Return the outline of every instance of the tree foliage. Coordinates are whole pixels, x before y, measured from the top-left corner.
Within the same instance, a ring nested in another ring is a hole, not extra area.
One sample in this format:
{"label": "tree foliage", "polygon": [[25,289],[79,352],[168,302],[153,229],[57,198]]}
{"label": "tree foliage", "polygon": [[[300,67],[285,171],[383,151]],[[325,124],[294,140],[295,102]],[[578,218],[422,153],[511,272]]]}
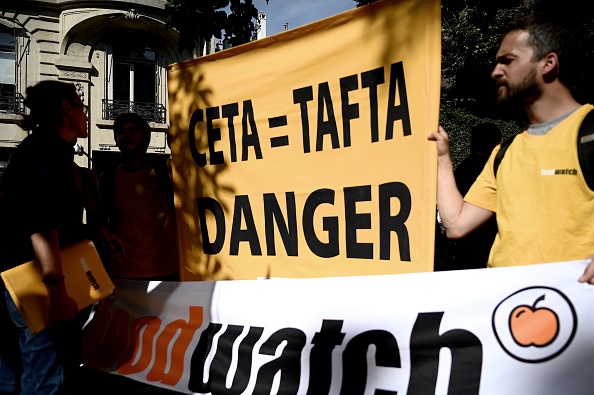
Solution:
{"label": "tree foliage", "polygon": [[[550,0],[500,0],[496,2],[487,2],[483,0],[442,0],[442,7],[442,102],[455,102],[470,112],[484,116],[507,116],[520,122],[519,114],[502,114],[497,112],[494,103],[496,91],[491,76],[494,65],[494,60],[500,41],[500,28],[506,20],[514,16],[540,11],[556,15],[558,19],[570,18],[577,28],[583,28],[592,23],[592,16],[579,14],[580,4],[574,0],[565,0],[563,6]],[[589,76],[581,72],[576,77],[578,83],[572,87],[575,95],[581,99],[586,99],[586,85],[591,85]],[[592,50],[583,52],[584,63],[591,63]],[[584,29],[585,43],[591,42],[591,33]]]}
{"label": "tree foliage", "polygon": [[231,0],[230,13],[227,19],[227,23],[225,27],[225,32],[230,38],[230,43],[235,46],[251,41],[258,28],[256,21],[258,17],[258,11],[253,4],[251,0],[244,0],[243,4],[240,0]]}
{"label": "tree foliage", "polygon": [[378,0],[354,0],[355,2],[357,7],[358,7],[369,4],[373,3]]}
{"label": "tree foliage", "polygon": [[[249,42],[257,31],[258,27],[257,21],[258,11],[253,4],[253,0],[167,0],[165,7],[167,14],[167,26],[175,28],[180,34],[178,45],[180,51],[186,49],[192,52],[202,40],[209,40],[213,37],[223,39],[223,33],[233,46]],[[227,14],[226,8],[231,11]]]}

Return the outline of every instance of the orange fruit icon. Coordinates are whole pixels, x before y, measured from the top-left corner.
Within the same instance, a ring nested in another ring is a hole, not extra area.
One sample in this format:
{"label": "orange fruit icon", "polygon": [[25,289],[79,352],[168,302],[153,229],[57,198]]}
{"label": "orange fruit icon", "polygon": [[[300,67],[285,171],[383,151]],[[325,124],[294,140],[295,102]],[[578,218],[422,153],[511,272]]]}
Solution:
{"label": "orange fruit icon", "polygon": [[525,305],[521,305],[515,308],[511,313],[509,319],[509,327],[514,340],[519,345],[525,347],[531,346],[544,347],[552,343],[557,336],[559,329],[559,322],[557,314],[549,308],[537,308],[536,305],[545,298],[544,294],[536,300],[532,306]]}

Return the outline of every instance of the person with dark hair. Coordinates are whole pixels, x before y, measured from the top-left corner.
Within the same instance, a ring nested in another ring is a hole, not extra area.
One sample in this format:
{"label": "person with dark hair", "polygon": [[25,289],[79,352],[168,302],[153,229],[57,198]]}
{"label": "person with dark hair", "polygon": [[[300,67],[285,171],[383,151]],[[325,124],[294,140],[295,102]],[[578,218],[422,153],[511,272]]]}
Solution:
{"label": "person with dark hair", "polygon": [[[495,161],[501,145],[495,148],[482,172],[464,197],[457,188],[449,150],[448,136],[441,126],[427,138],[436,142],[438,158],[437,204],[448,238],[461,238],[496,215],[498,231],[490,253],[488,265],[494,267],[533,264],[591,258],[594,251],[594,192],[589,187],[580,168],[577,152],[577,135],[583,120],[594,107],[590,104],[581,104],[574,98],[571,88],[579,50],[579,36],[570,25],[552,15],[534,14],[513,19],[503,27],[501,44],[496,55],[496,64],[491,76],[496,81],[498,103],[519,106],[524,110],[529,121],[528,127],[515,137],[495,170]],[[579,281],[594,283],[594,263],[591,259]]]}
{"label": "person with dark hair", "polygon": [[76,303],[67,295],[64,283],[64,274],[59,253],[60,249],[85,238],[85,230],[82,219],[83,205],[81,194],[75,182],[73,144],[79,138],[86,138],[88,133],[86,110],[73,84],[47,80],[27,88],[24,104],[29,110],[19,125],[25,130],[31,130],[31,134],[21,142],[12,156],[0,183],[0,190],[3,194],[2,226],[10,230],[10,234],[3,238],[0,250],[0,260],[4,270],[35,259],[43,281],[47,287],[49,327],[37,333],[30,332],[9,294],[5,293],[8,315],[19,329],[20,348],[23,370],[20,382],[21,394],[60,394],[76,392],[75,386],[76,370],[79,366],[83,318],[79,313]]}
{"label": "person with dark hair", "polygon": [[173,200],[173,191],[168,163],[163,159],[150,157],[147,152],[151,136],[151,130],[148,122],[135,113],[127,113],[118,116],[114,122],[114,139],[121,153],[121,162],[115,169],[106,171],[99,176],[100,204],[99,225],[104,227],[117,238],[121,250],[112,255],[108,268],[109,274],[114,278],[179,281],[179,270],[178,247]]}

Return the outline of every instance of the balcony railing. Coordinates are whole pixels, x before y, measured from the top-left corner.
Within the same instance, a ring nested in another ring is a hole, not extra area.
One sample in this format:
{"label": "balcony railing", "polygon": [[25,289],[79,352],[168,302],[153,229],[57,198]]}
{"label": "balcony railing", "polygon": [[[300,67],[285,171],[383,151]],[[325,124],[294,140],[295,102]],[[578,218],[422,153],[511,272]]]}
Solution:
{"label": "balcony railing", "polygon": [[0,113],[17,114],[23,114],[24,110],[24,97],[20,93],[8,92],[0,90]]}
{"label": "balcony railing", "polygon": [[128,101],[113,100],[102,99],[102,119],[107,120],[114,120],[119,115],[126,113],[135,113],[149,122],[162,123],[166,123],[165,119],[166,109],[164,105],[156,103],[130,102]]}

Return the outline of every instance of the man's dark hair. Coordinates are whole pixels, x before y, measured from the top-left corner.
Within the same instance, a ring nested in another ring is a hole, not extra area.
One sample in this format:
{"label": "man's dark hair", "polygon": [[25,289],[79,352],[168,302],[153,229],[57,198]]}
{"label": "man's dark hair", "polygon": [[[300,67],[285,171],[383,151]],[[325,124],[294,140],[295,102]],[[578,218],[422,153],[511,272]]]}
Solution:
{"label": "man's dark hair", "polygon": [[52,128],[61,125],[62,121],[61,114],[63,101],[66,100],[73,105],[77,93],[74,84],[53,80],[46,80],[40,82],[33,86],[27,87],[26,92],[26,97],[24,101],[24,105],[29,108],[29,113],[24,115],[18,125],[24,130],[34,130],[40,128]]}
{"label": "man's dark hair", "polygon": [[135,113],[124,113],[116,117],[113,128],[114,134],[114,139],[116,139],[116,134],[122,133],[124,130],[124,125],[130,123],[137,124],[135,125],[139,126],[143,134],[144,141],[148,144],[151,138],[151,129],[149,124],[146,120]]}
{"label": "man's dark hair", "polygon": [[471,152],[477,152],[489,154],[497,144],[501,143],[502,137],[502,133],[499,127],[495,124],[491,122],[481,122],[472,128],[470,142],[471,148]]}
{"label": "man's dark hair", "polygon": [[502,38],[508,34],[520,30],[527,31],[529,34],[528,44],[534,49],[533,61],[543,59],[547,54],[553,52],[557,54],[559,62],[558,79],[571,89],[572,87],[573,78],[578,74],[580,64],[579,57],[583,56],[582,47],[582,36],[576,27],[576,23],[571,23],[567,17],[558,14],[550,13],[534,13],[513,18],[503,25],[502,30]]}

